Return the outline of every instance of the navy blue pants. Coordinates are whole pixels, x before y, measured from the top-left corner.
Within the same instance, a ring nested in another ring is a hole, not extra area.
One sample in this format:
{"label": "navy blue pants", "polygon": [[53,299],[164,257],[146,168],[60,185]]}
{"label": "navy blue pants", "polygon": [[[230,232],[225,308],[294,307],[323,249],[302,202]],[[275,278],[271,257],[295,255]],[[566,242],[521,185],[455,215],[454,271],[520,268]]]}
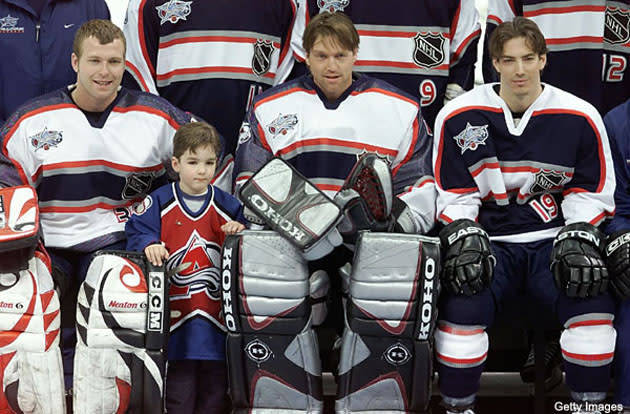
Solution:
{"label": "navy blue pants", "polygon": [[230,406],[227,394],[227,370],[225,361],[197,360],[178,360],[168,362],[166,389],[166,405],[168,414],[226,414],[230,412]]}

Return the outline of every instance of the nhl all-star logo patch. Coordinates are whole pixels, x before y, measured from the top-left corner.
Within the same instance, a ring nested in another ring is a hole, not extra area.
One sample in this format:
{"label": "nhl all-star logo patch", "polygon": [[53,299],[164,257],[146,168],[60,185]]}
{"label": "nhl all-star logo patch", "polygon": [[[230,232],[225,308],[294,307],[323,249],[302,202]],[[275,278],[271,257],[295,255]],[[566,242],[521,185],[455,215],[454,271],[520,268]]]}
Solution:
{"label": "nhl all-star logo patch", "polygon": [[549,191],[555,188],[560,188],[571,179],[565,172],[543,169],[539,169],[535,174],[534,182],[528,190],[528,194],[535,194]]}
{"label": "nhl all-star logo patch", "polygon": [[160,25],[162,25],[167,22],[174,24],[181,20],[187,20],[186,18],[191,12],[191,7],[192,1],[173,0],[169,0],[168,2],[156,7],[158,15],[161,18]]}
{"label": "nhl all-star logo patch", "polygon": [[298,121],[297,114],[289,114],[283,115],[281,112],[278,117],[271,122],[267,127],[267,131],[275,137],[279,134],[281,135],[285,135],[297,125]]}
{"label": "nhl all-star logo patch", "polygon": [[252,69],[255,75],[261,76],[268,72],[271,66],[271,57],[275,49],[276,49],[272,42],[273,41],[258,39],[254,45],[254,53],[252,59]]}
{"label": "nhl all-star logo patch", "polygon": [[28,138],[35,151],[42,149],[46,151],[54,147],[56,147],[63,141],[62,132],[63,131],[49,130],[45,126],[44,130]]}
{"label": "nhl all-star logo patch", "polygon": [[461,149],[462,154],[467,150],[475,151],[480,145],[485,145],[485,142],[488,137],[488,124],[481,126],[473,126],[469,123],[467,123],[466,128],[461,132],[453,138]]}
{"label": "nhl all-star logo patch", "polygon": [[415,48],[413,52],[413,60],[418,66],[426,68],[432,68],[440,65],[445,61],[444,46],[445,38],[442,33],[418,33],[414,38],[415,44]]}
{"label": "nhl all-star logo patch", "polygon": [[0,18],[0,33],[24,33],[24,27],[17,26],[19,19],[10,15]]}
{"label": "nhl all-star logo patch", "polygon": [[619,8],[611,7],[606,7],[604,37],[605,42],[612,44],[624,44],[630,40],[630,10],[623,10]]}
{"label": "nhl all-star logo patch", "polygon": [[328,12],[333,13],[339,11],[343,12],[345,8],[349,6],[351,0],[318,0],[317,3],[321,14],[323,12]]}

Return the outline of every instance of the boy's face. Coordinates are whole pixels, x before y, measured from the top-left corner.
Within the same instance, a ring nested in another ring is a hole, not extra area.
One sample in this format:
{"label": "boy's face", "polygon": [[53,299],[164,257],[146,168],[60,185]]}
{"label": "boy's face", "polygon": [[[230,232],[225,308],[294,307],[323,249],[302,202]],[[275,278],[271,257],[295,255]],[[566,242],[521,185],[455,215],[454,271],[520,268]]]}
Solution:
{"label": "boy's face", "polygon": [[179,174],[181,191],[191,195],[197,195],[205,193],[208,186],[215,173],[217,158],[215,151],[211,146],[203,146],[192,150],[188,149],[178,158],[172,156],[172,168]]}

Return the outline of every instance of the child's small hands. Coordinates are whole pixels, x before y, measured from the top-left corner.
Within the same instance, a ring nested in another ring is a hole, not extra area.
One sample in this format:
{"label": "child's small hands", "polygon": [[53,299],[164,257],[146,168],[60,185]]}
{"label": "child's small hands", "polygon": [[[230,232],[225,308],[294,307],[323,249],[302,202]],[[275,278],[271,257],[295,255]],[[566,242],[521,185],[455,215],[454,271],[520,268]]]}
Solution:
{"label": "child's small hands", "polygon": [[168,251],[163,244],[151,244],[144,249],[144,252],[148,260],[155,266],[161,266],[164,260],[168,259],[169,255]]}
{"label": "child's small hands", "polygon": [[234,234],[239,232],[245,229],[245,227],[242,223],[235,221],[229,221],[227,222],[221,226],[221,229],[224,233],[229,234]]}

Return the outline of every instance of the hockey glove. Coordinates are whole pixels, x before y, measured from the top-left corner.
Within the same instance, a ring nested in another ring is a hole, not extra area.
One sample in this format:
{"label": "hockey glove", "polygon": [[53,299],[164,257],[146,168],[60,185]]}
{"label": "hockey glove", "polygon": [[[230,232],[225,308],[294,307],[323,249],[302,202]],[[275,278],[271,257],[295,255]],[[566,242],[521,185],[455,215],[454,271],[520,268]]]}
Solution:
{"label": "hockey glove", "polygon": [[440,231],[439,235],[445,258],[443,263],[442,282],[446,289],[455,294],[470,296],[480,292],[492,282],[495,259],[492,253],[488,236],[478,223],[467,219],[460,219],[449,224]]}
{"label": "hockey glove", "polygon": [[580,222],[567,225],[561,229],[554,242],[551,260],[551,268],[555,282],[559,289],[564,290],[569,297],[578,297],[582,298],[596,296],[607,291],[609,277],[603,258],[603,248],[605,241],[605,235],[594,226],[585,222]]}
{"label": "hockey glove", "polygon": [[630,298],[630,232],[620,231],[609,236],[605,251],[606,257],[606,263],[610,276],[610,285],[614,294],[619,298],[624,300]]}

